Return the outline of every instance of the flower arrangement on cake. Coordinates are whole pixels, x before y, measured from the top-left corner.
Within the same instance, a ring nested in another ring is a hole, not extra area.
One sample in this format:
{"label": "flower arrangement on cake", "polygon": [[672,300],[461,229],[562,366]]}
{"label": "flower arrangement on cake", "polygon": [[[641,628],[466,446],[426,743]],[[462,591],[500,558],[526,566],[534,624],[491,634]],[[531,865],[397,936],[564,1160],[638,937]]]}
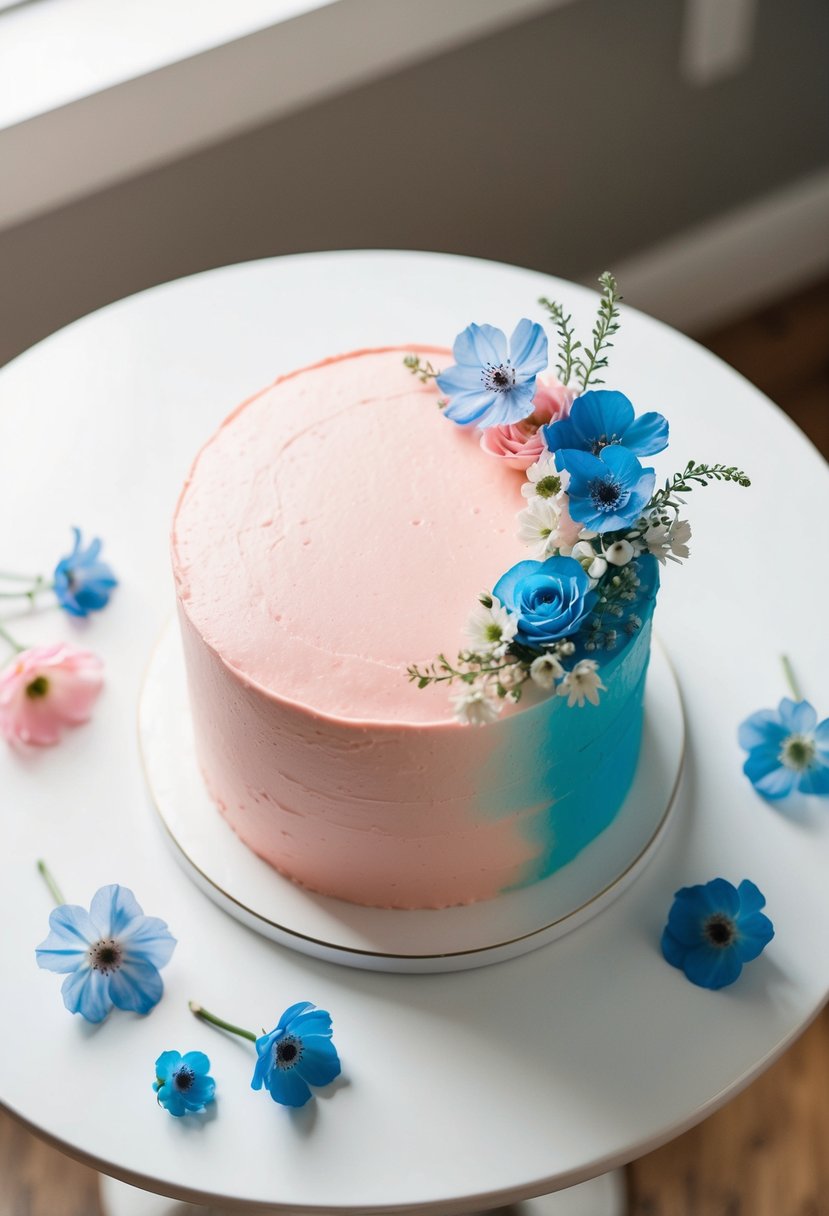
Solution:
{"label": "flower arrangement on cake", "polygon": [[667,448],[669,433],[668,419],[655,411],[639,414],[624,393],[599,387],[614,334],[618,331],[620,294],[613,275],[602,274],[598,317],[588,342],[576,339],[572,318],[557,302],[541,297],[557,334],[557,379],[540,379],[548,363],[548,338],[541,325],[523,317],[509,339],[495,326],[471,324],[454,341],[455,364],[442,372],[413,354],[403,361],[424,383],[433,378],[445,398],[439,402],[445,417],[459,426],[480,428],[482,452],[525,474],[516,534],[530,552],[481,593],[466,626],[467,645],[452,662],[442,653],[432,664],[408,666],[407,677],[421,688],[437,683],[462,685],[453,702],[458,720],[479,725],[495,720],[507,701],[519,701],[525,683],[567,699],[567,705],[598,704],[603,685],[601,656],[620,649],[643,626],[638,608],[652,599],[658,582],[658,565],[685,560],[689,556],[690,523],[681,516],[686,494],[715,480],[749,486],[747,475],[736,467],[691,461],[657,488],[655,469],[641,462]]}

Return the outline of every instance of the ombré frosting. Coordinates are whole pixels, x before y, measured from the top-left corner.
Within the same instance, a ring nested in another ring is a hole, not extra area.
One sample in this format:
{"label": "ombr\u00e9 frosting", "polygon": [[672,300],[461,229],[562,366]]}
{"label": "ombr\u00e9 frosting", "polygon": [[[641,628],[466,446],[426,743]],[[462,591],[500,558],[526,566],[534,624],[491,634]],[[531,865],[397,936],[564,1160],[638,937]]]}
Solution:
{"label": "ombr\u00e9 frosting", "polygon": [[180,499],[174,523],[173,556],[197,746],[207,787],[240,838],[275,867],[313,889],[359,903],[398,907],[438,907],[478,900],[544,876],[565,864],[612,820],[630,784],[638,753],[655,575],[643,592],[642,631],[601,667],[607,690],[598,707],[568,708],[563,698],[532,696],[485,728],[455,723],[444,685],[420,690],[406,680],[406,665],[456,650],[473,598],[524,555],[515,535],[515,515],[521,507],[521,475],[482,453],[476,436],[441,419],[434,386],[421,384],[403,367],[403,355],[413,350],[439,365],[449,358],[441,347],[357,351],[286,376],[236,410],[199,453]]}

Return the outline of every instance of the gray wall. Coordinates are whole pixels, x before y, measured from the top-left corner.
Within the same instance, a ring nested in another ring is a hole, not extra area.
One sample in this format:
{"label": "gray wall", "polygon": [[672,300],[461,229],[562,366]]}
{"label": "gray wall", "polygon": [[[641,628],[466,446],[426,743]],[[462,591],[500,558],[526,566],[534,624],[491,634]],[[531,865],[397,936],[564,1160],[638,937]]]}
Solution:
{"label": "gray wall", "polygon": [[824,0],[761,0],[752,62],[741,75],[700,90],[679,77],[682,0],[580,0],[522,25],[211,148],[0,234],[0,363],[73,318],[157,282],[227,263],[280,253],[332,247],[402,247],[452,251],[507,261],[577,278],[829,163],[829,99],[826,81],[829,9]]}

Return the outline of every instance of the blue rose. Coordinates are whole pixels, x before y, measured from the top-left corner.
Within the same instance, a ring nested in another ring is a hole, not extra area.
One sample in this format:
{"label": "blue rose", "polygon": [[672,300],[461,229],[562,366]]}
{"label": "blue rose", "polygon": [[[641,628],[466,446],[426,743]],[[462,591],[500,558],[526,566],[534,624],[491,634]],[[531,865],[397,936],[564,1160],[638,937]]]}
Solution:
{"label": "blue rose", "polygon": [[590,580],[578,561],[570,557],[554,556],[543,562],[528,560],[520,562],[503,575],[492,592],[508,610],[518,615],[519,620],[516,641],[537,650],[576,633],[587,615],[592,611],[597,599],[596,593],[590,589]]}

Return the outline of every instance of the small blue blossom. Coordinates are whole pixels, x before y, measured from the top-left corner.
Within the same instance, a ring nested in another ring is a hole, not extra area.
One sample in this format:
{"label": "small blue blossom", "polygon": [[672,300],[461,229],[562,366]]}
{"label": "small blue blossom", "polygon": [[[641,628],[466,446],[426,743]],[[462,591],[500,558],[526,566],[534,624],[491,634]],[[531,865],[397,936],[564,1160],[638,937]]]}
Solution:
{"label": "small blue blossom", "polygon": [[803,793],[829,797],[829,718],[818,723],[816,709],[807,701],[782,698],[777,710],[761,710],[753,714],[740,725],[738,735],[740,746],[749,753],[742,769],[758,792],[768,799],[782,799],[797,790]]}
{"label": "small blue blossom", "polygon": [[145,915],[129,888],[114,884],[103,887],[96,892],[88,912],[81,906],[62,904],[52,911],[49,920],[51,933],[36,949],[37,964],[42,968],[67,975],[61,990],[66,1008],[93,1023],[101,1022],[113,1006],[145,1014],[155,1006],[163,994],[163,984],[159,971],[171,958],[176,942],[163,920]]}
{"label": "small blue blossom", "polygon": [[210,1061],[204,1053],[197,1051],[189,1052],[182,1056],[178,1051],[171,1050],[161,1053],[155,1064],[156,1079],[153,1083],[158,1103],[176,1117],[198,1112],[214,1101],[215,1081],[209,1074]]}
{"label": "small blue blossom", "polygon": [[61,607],[71,615],[84,618],[92,612],[101,610],[107,605],[112,591],[118,584],[110,565],[98,559],[103,542],[96,538],[84,549],[80,529],[73,528],[75,540],[72,552],[60,560],[54,571],[54,590]]}
{"label": "small blue blossom", "polygon": [[717,878],[705,884],[683,888],[676,893],[661,940],[662,953],[668,963],[682,970],[692,983],[708,989],[718,989],[733,983],[740,975],[744,964],[758,957],[774,935],[773,922],[759,910],[765,906],[765,898],[753,882],[744,879],[737,888],[723,878]]}
{"label": "small blue blossom", "polygon": [[524,317],[517,325],[511,337],[508,350],[505,334],[494,326],[472,324],[456,338],[453,349],[456,363],[436,377],[436,384],[450,400],[444,414],[459,425],[466,426],[475,423],[481,428],[519,422],[531,414],[537,374],[547,366],[548,349],[547,338],[541,326]]}
{"label": "small blue blossom", "polygon": [[331,1039],[332,1027],[330,1015],[309,1002],[300,1002],[288,1008],[282,1015],[275,1030],[256,1039],[257,1060],[251,1086],[256,1091],[264,1086],[276,1102],[291,1107],[302,1107],[312,1096],[309,1086],[322,1087],[333,1081],[341,1072],[339,1057]]}
{"label": "small blue blossom", "polygon": [[526,560],[518,563],[502,576],[493,590],[493,594],[509,612],[519,616],[516,641],[537,650],[575,633],[596,604],[597,596],[590,588],[590,579],[578,561],[571,557],[553,556],[544,561]]}
{"label": "small blue blossom", "polygon": [[603,533],[627,528],[637,521],[646,507],[653,492],[655,477],[653,468],[643,468],[636,457],[625,447],[617,445],[603,447],[598,456],[579,450],[565,448],[556,454],[557,463],[561,459],[561,467],[569,472],[570,478],[567,488],[569,510],[571,518],[594,532]]}
{"label": "small blue blossom", "polygon": [[[652,455],[665,449],[668,444],[669,429],[667,419],[655,412],[648,412],[635,419],[634,407],[628,398],[618,391],[604,390],[591,390],[576,398],[572,404],[569,416],[542,427],[540,431],[550,452],[558,452],[562,449],[574,449],[589,452],[596,457],[605,446],[621,444],[637,457]],[[565,466],[557,461],[559,469]]]}

